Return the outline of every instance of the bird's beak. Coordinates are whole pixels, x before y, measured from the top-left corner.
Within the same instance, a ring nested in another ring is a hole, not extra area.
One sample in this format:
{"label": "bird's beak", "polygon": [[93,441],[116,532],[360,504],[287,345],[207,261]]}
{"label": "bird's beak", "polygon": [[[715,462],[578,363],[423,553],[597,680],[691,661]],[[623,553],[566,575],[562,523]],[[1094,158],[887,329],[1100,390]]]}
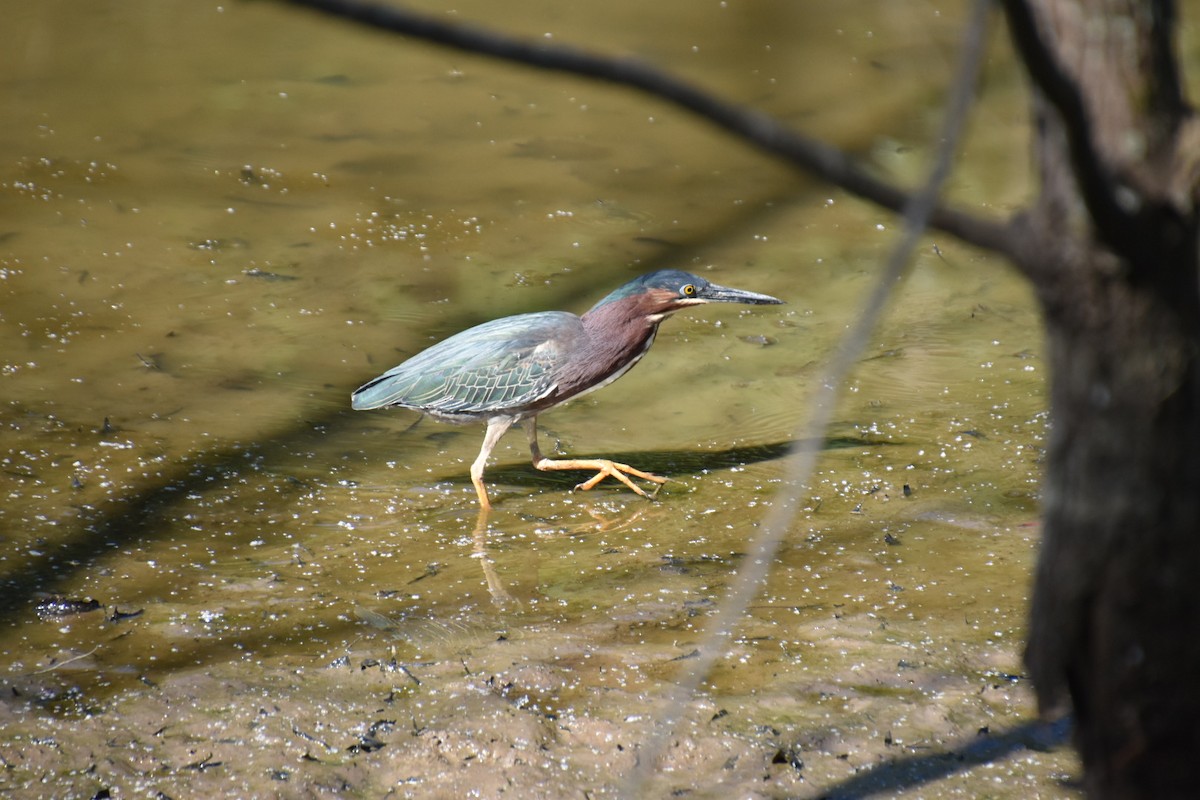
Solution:
{"label": "bird's beak", "polygon": [[705,302],[716,302],[737,303],[758,305],[773,304],[781,304],[785,302],[769,295],[731,288],[710,283],[697,294],[695,299]]}

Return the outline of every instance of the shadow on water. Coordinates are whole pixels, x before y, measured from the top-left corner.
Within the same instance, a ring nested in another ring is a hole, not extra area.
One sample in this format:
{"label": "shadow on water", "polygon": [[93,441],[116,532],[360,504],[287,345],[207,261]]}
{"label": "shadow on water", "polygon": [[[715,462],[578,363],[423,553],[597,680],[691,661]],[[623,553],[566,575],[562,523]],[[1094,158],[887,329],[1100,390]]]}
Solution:
{"label": "shadow on water", "polygon": [[225,448],[195,455],[189,462],[179,465],[145,488],[114,499],[84,521],[77,532],[53,552],[46,553],[37,562],[0,576],[3,595],[0,599],[0,624],[10,624],[24,617],[37,592],[52,592],[56,583],[69,581],[76,573],[86,570],[100,557],[119,549],[148,543],[170,532],[169,512],[192,492],[211,489],[234,479],[248,468],[246,454],[251,451],[267,465],[279,459],[292,448],[336,434],[336,430],[346,426],[346,415],[338,409],[308,423],[304,429],[292,428],[264,438],[257,444]]}
{"label": "shadow on water", "polygon": [[[34,600],[94,565],[97,559],[122,548],[147,544],[172,532],[171,510],[192,492],[207,491],[230,482],[247,470],[247,455],[268,468],[298,449],[324,443],[370,423],[353,417],[340,408],[310,417],[300,426],[280,430],[252,442],[195,454],[147,486],[112,500],[84,517],[79,530],[55,549],[29,564],[0,575],[0,625],[9,625],[25,619]],[[743,213],[729,212],[724,225],[711,226],[695,239],[649,241],[654,254],[640,263],[666,265],[692,262],[697,254],[788,210],[812,196],[813,186],[799,175],[765,201],[745,204]],[[774,443],[707,451],[662,450],[598,454],[622,462],[631,462],[668,477],[774,460],[787,454],[789,442]],[[614,287],[612,270],[581,270],[578,279],[561,283],[556,301],[546,307],[583,309]],[[488,468],[487,479],[527,487],[571,488],[579,481],[577,473],[541,473],[529,465],[509,464]],[[444,323],[448,330],[460,330],[480,321],[464,308],[455,320]],[[454,484],[470,484],[469,474],[465,470],[446,479]],[[617,283],[650,268],[644,266],[616,278]],[[845,446],[871,444],[858,439],[845,441]],[[828,447],[840,446],[836,439],[826,443]],[[382,348],[386,336],[376,337]],[[483,316],[491,318],[498,314],[494,311]],[[370,378],[368,369],[359,378]]]}
{"label": "shadow on water", "polygon": [[[149,487],[114,500],[82,523],[80,530],[54,551],[46,553],[35,563],[1,575],[0,624],[12,623],[25,617],[32,602],[41,593],[53,592],[55,586],[90,568],[98,558],[116,550],[148,544],[171,530],[171,510],[191,494],[234,482],[247,469],[269,469],[296,450],[348,436],[352,430],[371,424],[338,409],[308,421],[302,429],[294,428],[264,437],[259,443],[222,449],[203,454],[165,474]],[[654,450],[608,453],[604,455],[624,463],[631,462],[668,477],[736,467],[780,459],[788,453],[793,442],[779,441],[717,450]],[[487,479],[518,486],[568,488],[579,482],[578,474],[541,473],[529,465],[509,464],[489,469]],[[872,446],[886,443],[840,436],[824,442],[827,449]],[[465,470],[447,480],[469,485],[470,477]],[[247,452],[253,453],[258,466],[248,466]]]}
{"label": "shadow on water", "polygon": [[[653,450],[606,452],[600,457],[627,464],[669,478],[696,474],[707,471],[724,470],[777,460],[787,456],[800,441],[779,441],[770,443],[732,447],[718,450]],[[526,464],[504,464],[490,467],[484,479],[516,486],[572,488],[586,472],[541,472]],[[850,437],[832,437],[824,441],[822,449],[826,451],[856,447],[870,447],[905,444],[894,440],[883,441]],[[470,484],[470,477],[465,471],[458,475],[448,478],[449,482]],[[578,453],[571,457],[591,457],[590,453]]]}
{"label": "shadow on water", "polygon": [[954,749],[929,755],[914,756],[892,760],[862,772],[824,791],[821,800],[852,800],[880,796],[891,796],[929,784],[980,765],[997,762],[1021,750],[1046,751],[1065,745],[1070,737],[1073,722],[1069,717],[1050,722],[1031,721],[997,734],[981,731],[979,735]]}

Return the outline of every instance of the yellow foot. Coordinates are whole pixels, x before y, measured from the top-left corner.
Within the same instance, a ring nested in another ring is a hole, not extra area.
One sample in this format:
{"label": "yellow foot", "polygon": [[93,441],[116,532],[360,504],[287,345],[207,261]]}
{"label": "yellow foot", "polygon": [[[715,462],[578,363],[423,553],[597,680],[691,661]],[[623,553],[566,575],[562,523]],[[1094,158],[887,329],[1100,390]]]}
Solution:
{"label": "yellow foot", "polygon": [[[607,477],[613,477],[638,494],[644,497],[653,497],[630,480],[630,475],[652,482],[660,486],[669,479],[642,471],[627,465],[604,459],[577,459],[555,460],[543,458],[534,462],[535,468],[545,471],[560,470],[596,470],[597,474],[585,482],[576,485],[575,490],[587,491],[593,488]],[[656,486],[654,494],[658,494]]]}

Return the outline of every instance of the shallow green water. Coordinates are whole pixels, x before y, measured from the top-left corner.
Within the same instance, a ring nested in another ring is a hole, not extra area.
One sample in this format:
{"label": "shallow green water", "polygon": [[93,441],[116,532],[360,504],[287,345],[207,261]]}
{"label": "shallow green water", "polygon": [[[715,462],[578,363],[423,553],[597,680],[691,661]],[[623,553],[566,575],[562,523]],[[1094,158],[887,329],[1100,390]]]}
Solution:
{"label": "shallow green water", "polygon": [[[782,458],[825,364],[894,239],[893,218],[798,177],[676,111],[621,91],[367,33],[274,4],[150,3],[105,8],[58,3],[9,4],[16,47],[1,55],[7,97],[0,109],[0,425],[0,558],[3,781],[29,796],[249,793],[306,796],[329,784],[363,796],[408,796],[613,793],[662,713],[663,688],[692,652],[782,480]],[[662,786],[702,796],[818,796],[874,766],[946,753],[1029,721],[1034,713],[1019,658],[1035,546],[1039,464],[1045,426],[1040,327],[1028,292],[999,262],[932,235],[845,391],[824,457],[768,583],[662,767]],[[920,176],[955,46],[958,8],[934,3],[591,4],[457,7],[462,19],[650,59],[840,143],[901,181]],[[644,363],[617,383],[542,418],[544,451],[612,457],[672,478],[653,503],[611,486],[572,495],[578,476],[534,472],[519,432],[503,440],[487,478],[498,511],[481,527],[467,471],[483,431],[348,409],[349,391],[389,366],[465,326],[501,315],[554,307],[580,312],[629,276],[667,265],[788,300],[784,307],[704,308],[669,319]],[[998,39],[954,198],[981,213],[1005,214],[1027,191],[1020,81]],[[1019,747],[942,777],[880,784],[915,797],[1058,795],[1075,762],[1069,751],[1029,749]],[[50,594],[100,600],[106,610],[42,620],[33,605]]]}

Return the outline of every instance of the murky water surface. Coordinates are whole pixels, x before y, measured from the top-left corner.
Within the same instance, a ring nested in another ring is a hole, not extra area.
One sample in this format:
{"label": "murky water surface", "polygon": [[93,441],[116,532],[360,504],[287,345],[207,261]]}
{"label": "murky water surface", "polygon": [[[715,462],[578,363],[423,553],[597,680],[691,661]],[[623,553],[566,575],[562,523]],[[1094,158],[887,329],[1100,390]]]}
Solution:
{"label": "murky water surface", "polygon": [[[664,689],[690,658],[780,485],[784,454],[826,364],[897,234],[893,217],[795,175],[672,108],[619,90],[372,34],[273,3],[10,3],[0,130],[0,534],[1,786],[20,797],[261,796],[614,796],[662,716]],[[668,749],[654,790],[694,796],[1067,797],[1076,765],[1059,732],[1039,731],[1020,656],[1037,530],[1039,463],[1046,427],[1041,331],[1028,291],[1002,264],[941,236],[930,236],[845,392],[823,459],[764,591]],[[689,2],[457,6],[460,19],[648,59],[852,149],[881,172],[910,183],[923,174],[956,46],[959,4]],[[487,477],[498,510],[481,525],[468,475],[483,429],[450,427],[403,412],[350,412],[352,388],[462,327],[506,314],[556,307],[581,312],[629,276],[668,265],[788,300],[784,307],[705,307],[667,320],[644,364],[613,385],[542,418],[545,452],[613,457],[671,478],[653,503],[611,484],[572,494],[582,475],[536,473],[519,432],[503,440]],[[1021,79],[998,35],[954,198],[982,214],[1002,215],[1028,192]]]}

